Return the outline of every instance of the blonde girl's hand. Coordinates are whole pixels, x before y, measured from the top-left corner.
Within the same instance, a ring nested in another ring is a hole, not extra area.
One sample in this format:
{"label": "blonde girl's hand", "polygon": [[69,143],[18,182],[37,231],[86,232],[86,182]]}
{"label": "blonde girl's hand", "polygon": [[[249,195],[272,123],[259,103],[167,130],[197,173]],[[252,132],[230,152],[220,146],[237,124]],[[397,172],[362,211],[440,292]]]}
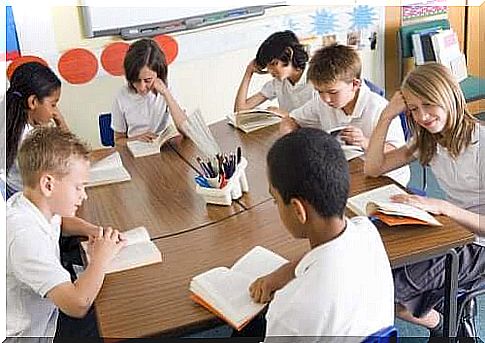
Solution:
{"label": "blonde girl's hand", "polygon": [[400,195],[395,195],[391,197],[391,201],[410,205],[419,208],[436,215],[444,214],[443,211],[446,205],[444,201],[439,199],[429,198],[416,195],[402,194],[398,194]]}
{"label": "blonde girl's hand", "polygon": [[149,143],[159,137],[154,133],[149,131],[146,132],[129,138],[129,140],[138,140],[143,142],[147,142]]}
{"label": "blonde girl's hand", "polygon": [[407,106],[404,98],[401,92],[397,91],[392,97],[390,101],[386,107],[383,111],[382,116],[384,116],[388,119],[391,120],[398,116],[399,114],[403,112],[407,112]]}

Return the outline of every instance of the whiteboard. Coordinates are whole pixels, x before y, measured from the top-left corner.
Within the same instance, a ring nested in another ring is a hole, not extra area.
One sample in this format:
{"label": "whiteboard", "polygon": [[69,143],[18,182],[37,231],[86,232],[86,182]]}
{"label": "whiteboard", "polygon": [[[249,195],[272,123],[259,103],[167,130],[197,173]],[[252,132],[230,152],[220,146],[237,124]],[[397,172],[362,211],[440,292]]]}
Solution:
{"label": "whiteboard", "polygon": [[[87,37],[94,37],[110,35],[118,35],[128,32],[132,32],[136,35],[130,38],[137,38],[146,32],[145,36],[184,30],[218,23],[225,21],[240,19],[256,15],[260,15],[264,13],[263,6],[241,7],[227,6],[209,7],[103,7],[95,6],[95,0],[84,0],[82,8],[84,29]],[[223,15],[210,17],[211,14],[216,14],[218,13],[226,13]],[[180,19],[192,18],[188,21],[183,21]],[[213,19],[211,23],[207,22],[207,18]],[[162,27],[153,25],[164,23]],[[126,30],[131,27],[134,30]]]}

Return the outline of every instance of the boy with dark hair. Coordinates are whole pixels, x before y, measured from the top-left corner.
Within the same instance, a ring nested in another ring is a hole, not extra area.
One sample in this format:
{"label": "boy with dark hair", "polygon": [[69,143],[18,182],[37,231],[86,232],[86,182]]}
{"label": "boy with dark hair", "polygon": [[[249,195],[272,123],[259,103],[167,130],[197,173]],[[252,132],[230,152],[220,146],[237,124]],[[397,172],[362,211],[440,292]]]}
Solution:
{"label": "boy with dark hair", "polygon": [[[311,99],[313,91],[312,85],[307,82],[306,71],[306,66],[308,59],[308,55],[303,46],[292,31],[286,31],[276,32],[271,35],[262,43],[257,52],[255,59],[251,61],[247,67],[236,96],[234,111],[250,110],[268,100],[278,99],[279,109],[275,107],[270,108],[274,111],[286,113],[303,105]],[[261,74],[270,73],[273,79],[265,83],[262,89],[254,95],[248,97],[248,88],[254,73]]]}
{"label": "boy with dark hair", "polygon": [[[84,188],[89,176],[88,149],[75,135],[57,128],[46,127],[36,129],[25,139],[18,153],[18,161],[23,183],[23,192],[16,193],[7,202],[6,266],[7,296],[7,336],[40,337],[54,337],[59,309],[71,317],[81,318],[86,315],[99,291],[103,282],[105,269],[125,244],[117,230],[99,228],[99,232],[96,238],[90,236],[90,264],[75,282],[71,282],[70,274],[62,267],[59,257],[59,241],[61,217],[72,217],[87,195]],[[79,336],[84,335],[79,328]]]}
{"label": "boy with dark hair", "polygon": [[[348,46],[336,44],[317,50],[309,63],[308,77],[319,96],[315,96],[303,106],[290,112],[290,118],[284,118],[281,129],[285,133],[300,127],[313,127],[322,129],[328,132],[334,129],[344,127],[340,132],[339,136],[346,145],[351,145],[363,150],[367,150],[369,139],[376,125],[381,113],[388,103],[386,99],[376,93],[372,92],[361,78],[362,65],[357,50]],[[399,118],[395,118],[391,124],[386,139],[385,150],[389,151],[406,145],[404,134]],[[410,177],[409,166],[405,166],[392,172],[387,175],[406,187]]]}
{"label": "boy with dark hair", "polygon": [[290,233],[296,238],[308,239],[312,249],[297,263],[291,262],[272,273],[255,281],[250,288],[251,295],[255,301],[268,301],[272,296],[266,287],[268,280],[285,271],[287,284],[276,292],[266,314],[266,337],[279,336],[354,336],[365,337],[394,323],[393,283],[390,265],[378,231],[366,217],[345,218],[344,214],[349,188],[348,164],[338,142],[326,132],[316,129],[308,128],[297,130],[279,139],[268,152],[267,160],[270,191],[277,205],[281,220]]}

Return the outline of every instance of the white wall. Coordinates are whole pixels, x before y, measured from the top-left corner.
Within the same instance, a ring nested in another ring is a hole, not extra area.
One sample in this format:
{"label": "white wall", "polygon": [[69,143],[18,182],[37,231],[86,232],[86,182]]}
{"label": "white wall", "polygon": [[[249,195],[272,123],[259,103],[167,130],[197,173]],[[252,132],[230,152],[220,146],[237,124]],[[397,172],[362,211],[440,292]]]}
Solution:
{"label": "white wall", "polygon": [[[268,15],[214,28],[172,35],[179,43],[179,55],[169,67],[169,80],[175,88],[181,106],[190,112],[199,107],[208,123],[220,120],[232,111],[235,94],[247,64],[255,55],[258,46],[271,32],[291,27],[291,20],[301,23],[300,31],[305,35],[310,36],[308,20],[319,6],[288,6],[268,10]],[[99,59],[100,52],[104,46],[119,39],[115,37],[88,39],[83,37],[80,12],[76,7],[49,8],[44,7],[33,10],[32,6],[14,7],[14,15],[17,23],[22,51],[43,57],[57,73],[57,59],[61,53],[71,48],[84,47],[95,53]],[[84,85],[73,85],[63,81],[60,108],[72,130],[89,142],[94,148],[99,146],[98,124],[97,119],[99,113],[111,111],[111,104],[115,94],[124,82],[124,78],[109,76],[101,67],[96,78]],[[363,75],[381,86],[384,84],[383,43],[383,34],[384,10],[380,7],[378,23],[378,50],[363,49],[361,54],[364,66]],[[269,76],[256,76],[251,85],[250,93],[259,90]],[[340,15],[339,20],[350,12],[351,7],[347,7]],[[43,33],[40,38],[38,32]]]}

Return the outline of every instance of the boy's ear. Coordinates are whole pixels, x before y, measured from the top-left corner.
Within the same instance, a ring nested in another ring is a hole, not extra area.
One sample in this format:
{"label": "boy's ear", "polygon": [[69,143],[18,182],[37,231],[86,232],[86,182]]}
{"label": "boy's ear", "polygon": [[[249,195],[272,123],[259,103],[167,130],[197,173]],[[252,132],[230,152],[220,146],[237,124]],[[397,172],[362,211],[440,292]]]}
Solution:
{"label": "boy's ear", "polygon": [[296,198],[292,198],[290,201],[290,204],[295,215],[300,224],[304,224],[307,222],[308,216],[307,211],[303,203],[300,199]]}
{"label": "boy's ear", "polygon": [[39,181],[40,187],[40,189],[43,195],[47,197],[50,197],[53,191],[55,186],[54,183],[54,177],[50,174],[42,174]]}
{"label": "boy's ear", "polygon": [[36,95],[32,94],[27,99],[27,105],[29,110],[35,110],[38,105],[38,99]]}

